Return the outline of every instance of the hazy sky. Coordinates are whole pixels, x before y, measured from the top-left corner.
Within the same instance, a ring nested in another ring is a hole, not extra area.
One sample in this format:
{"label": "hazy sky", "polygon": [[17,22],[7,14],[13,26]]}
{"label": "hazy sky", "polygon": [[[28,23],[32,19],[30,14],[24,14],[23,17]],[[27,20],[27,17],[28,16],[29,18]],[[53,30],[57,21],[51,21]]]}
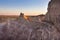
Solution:
{"label": "hazy sky", "polygon": [[38,15],[43,13],[44,15],[47,11],[47,8],[49,0],[0,0],[0,15],[19,15],[20,11],[21,12],[25,13],[25,15]]}

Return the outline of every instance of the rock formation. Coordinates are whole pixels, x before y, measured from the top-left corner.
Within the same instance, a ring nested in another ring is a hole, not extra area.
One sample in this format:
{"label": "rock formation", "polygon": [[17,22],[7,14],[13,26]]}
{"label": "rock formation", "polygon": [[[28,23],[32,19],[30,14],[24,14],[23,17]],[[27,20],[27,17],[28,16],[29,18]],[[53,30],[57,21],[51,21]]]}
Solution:
{"label": "rock formation", "polygon": [[56,29],[55,27],[47,23],[43,22],[42,23],[40,22],[30,22],[24,21],[26,22],[21,22],[22,20],[20,22],[18,21],[7,21],[9,22],[2,24],[4,25],[0,24],[0,40],[59,40],[60,38],[60,34]]}
{"label": "rock formation", "polygon": [[32,15],[34,16],[29,15],[31,16],[26,16],[27,18],[27,20],[37,22],[42,22],[44,20],[45,16],[46,15],[41,14],[43,15],[34,15],[36,16]]}
{"label": "rock formation", "polygon": [[60,17],[59,19],[60,15],[60,0],[51,0],[48,5],[48,11],[46,15],[46,19],[49,21],[50,21],[54,23],[60,23]]}
{"label": "rock formation", "polygon": [[51,0],[48,5],[48,11],[46,15],[46,20],[53,23],[56,28],[60,31],[60,0]]}

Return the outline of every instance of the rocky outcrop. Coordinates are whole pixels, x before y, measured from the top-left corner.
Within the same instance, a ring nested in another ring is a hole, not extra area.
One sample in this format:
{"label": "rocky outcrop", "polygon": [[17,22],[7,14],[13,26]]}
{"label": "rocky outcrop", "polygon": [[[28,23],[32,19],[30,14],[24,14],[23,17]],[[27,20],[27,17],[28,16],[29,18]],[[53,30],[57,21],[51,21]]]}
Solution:
{"label": "rocky outcrop", "polygon": [[0,24],[1,25],[0,28],[0,40],[59,40],[60,38],[60,34],[55,27],[45,22],[29,22],[31,21],[27,22],[29,21],[21,22],[23,20],[19,21],[10,21],[10,20],[7,22],[3,24],[5,25]]}
{"label": "rocky outcrop", "polygon": [[37,22],[42,22],[44,20],[45,16],[46,15],[37,15],[35,16],[26,16],[29,18],[26,20]]}
{"label": "rocky outcrop", "polygon": [[59,19],[60,15],[60,0],[51,0],[48,5],[48,11],[46,15],[46,19],[49,21],[52,21],[54,23],[60,23],[60,17]]}
{"label": "rocky outcrop", "polygon": [[50,23],[44,22],[40,22],[30,21],[26,21],[28,20],[24,19],[24,16],[21,15],[21,19],[20,17],[19,19],[14,21],[15,20],[8,20],[7,22],[3,23],[0,24],[0,40],[60,40],[60,34],[57,28],[50,24]]}

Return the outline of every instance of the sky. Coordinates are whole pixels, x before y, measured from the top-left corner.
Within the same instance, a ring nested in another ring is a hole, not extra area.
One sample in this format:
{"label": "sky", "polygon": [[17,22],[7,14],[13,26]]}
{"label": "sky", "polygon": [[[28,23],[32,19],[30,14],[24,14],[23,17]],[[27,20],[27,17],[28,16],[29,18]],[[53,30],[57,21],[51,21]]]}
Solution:
{"label": "sky", "polygon": [[46,14],[48,5],[49,0],[0,0],[0,15],[19,15],[20,13],[21,12],[25,14],[26,15],[35,15]]}

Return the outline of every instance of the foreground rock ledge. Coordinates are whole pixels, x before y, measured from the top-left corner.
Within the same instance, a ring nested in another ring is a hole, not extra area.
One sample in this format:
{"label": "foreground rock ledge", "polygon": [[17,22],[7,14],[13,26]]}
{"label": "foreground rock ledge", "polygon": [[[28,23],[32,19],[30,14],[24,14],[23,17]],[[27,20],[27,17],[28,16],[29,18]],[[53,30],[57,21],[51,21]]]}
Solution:
{"label": "foreground rock ledge", "polygon": [[22,20],[18,21],[20,20],[17,21],[9,20],[7,22],[3,23],[0,24],[0,40],[60,40],[60,33],[57,28],[56,28],[52,25],[46,22],[37,22],[31,21],[33,22],[23,19]]}

